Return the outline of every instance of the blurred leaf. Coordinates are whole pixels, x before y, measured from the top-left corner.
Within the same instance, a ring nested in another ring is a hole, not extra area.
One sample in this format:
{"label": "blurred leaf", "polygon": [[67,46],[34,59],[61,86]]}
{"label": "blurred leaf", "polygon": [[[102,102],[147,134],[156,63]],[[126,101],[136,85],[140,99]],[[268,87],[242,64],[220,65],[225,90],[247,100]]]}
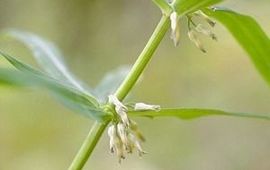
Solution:
{"label": "blurred leaf", "polygon": [[192,12],[194,12],[201,9],[205,7],[209,7],[210,6],[221,2],[224,0],[175,0],[172,5],[174,9],[178,14],[178,15],[182,16]]}
{"label": "blurred leaf", "polygon": [[96,99],[72,87],[66,85],[62,82],[54,79],[54,78],[48,76],[26,64],[23,63],[13,57],[10,56],[1,52],[0,51],[0,56],[6,59],[13,65],[21,71],[13,71],[1,69],[0,78],[0,82],[7,84],[12,84],[24,86],[33,86],[46,88],[59,98],[60,98],[63,103],[67,106],[79,111],[91,117],[98,119],[102,118],[105,114],[98,109],[99,104]]}
{"label": "blurred leaf", "polygon": [[251,17],[234,12],[230,10],[216,8],[215,10],[211,10],[205,9],[204,12],[211,17],[212,17],[219,21],[231,32],[234,37],[242,47],[249,55],[256,67],[263,76],[268,82],[270,85],[270,39],[262,29],[258,23]]}
{"label": "blurred leaf", "polygon": [[105,75],[94,91],[94,93],[101,101],[105,102],[107,99],[108,95],[113,94],[117,89],[125,78],[129,72],[131,68],[130,66],[122,66],[118,68],[114,70],[113,70]]}
{"label": "blurred leaf", "polygon": [[19,70],[24,71],[22,72],[27,72],[39,74],[43,74],[42,72],[31,67],[30,65],[23,63],[20,61],[11,56],[4,53],[0,51],[0,56],[4,58],[5,59],[16,68]]}
{"label": "blurred leaf", "polygon": [[206,116],[217,115],[231,116],[242,117],[257,118],[262,119],[266,119],[270,120],[270,114],[266,115],[268,114],[260,115],[262,114],[243,113],[224,112],[224,111],[209,109],[196,109],[176,108],[168,108],[166,109],[162,109],[159,111],[130,111],[129,114],[133,116],[138,116],[154,118],[155,117],[176,117],[182,119],[192,119]]}
{"label": "blurred leaf", "polygon": [[68,69],[64,63],[62,55],[56,46],[52,43],[32,33],[25,32],[17,30],[9,30],[4,32],[4,35],[7,35],[12,37],[18,40],[27,46],[32,52],[35,59],[40,66],[41,67],[52,77],[58,80],[60,80],[71,85],[75,88],[85,93],[91,94],[89,92],[90,90],[83,85],[82,84]]}

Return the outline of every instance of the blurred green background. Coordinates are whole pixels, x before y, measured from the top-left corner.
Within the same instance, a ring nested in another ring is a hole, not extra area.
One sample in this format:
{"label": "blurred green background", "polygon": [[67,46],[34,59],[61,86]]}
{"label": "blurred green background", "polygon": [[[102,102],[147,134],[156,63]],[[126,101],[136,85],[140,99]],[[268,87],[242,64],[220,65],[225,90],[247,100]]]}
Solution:
{"label": "blurred green background", "polygon": [[[35,33],[52,41],[64,52],[65,59],[72,71],[91,86],[95,86],[106,72],[119,66],[133,63],[151,34],[161,15],[159,9],[149,0],[107,0],[103,1],[93,0],[0,0],[0,29],[15,28]],[[142,80],[132,91],[129,100],[159,104],[163,107],[173,106],[214,108],[238,112],[270,113],[270,88],[254,68],[247,55],[234,40],[228,32],[219,24],[214,28],[219,40],[216,44],[206,37],[200,37],[206,46],[207,54],[202,53],[187,39],[185,19],[182,23],[182,39],[179,47],[175,48],[168,33],[154,56],[152,61],[146,70]],[[107,136],[105,133],[85,168],[99,170],[107,169],[116,170],[199,170],[270,170],[270,125],[269,121],[239,118],[223,117],[216,116],[187,121],[170,118],[156,119],[152,120],[142,118],[136,120],[147,139],[144,147],[149,153],[141,159],[133,155],[128,157],[122,164],[118,164],[117,158],[109,153]],[[20,89],[0,85],[0,170],[66,170],[89,130],[93,122],[87,118],[68,110],[60,104],[44,90]],[[270,32],[270,0],[228,0],[223,5],[246,14],[251,15],[260,23],[269,36]],[[31,53],[20,44],[13,41],[0,41],[0,49],[16,56],[29,63],[35,63],[30,57]],[[0,60],[1,66],[7,66],[6,62]]]}

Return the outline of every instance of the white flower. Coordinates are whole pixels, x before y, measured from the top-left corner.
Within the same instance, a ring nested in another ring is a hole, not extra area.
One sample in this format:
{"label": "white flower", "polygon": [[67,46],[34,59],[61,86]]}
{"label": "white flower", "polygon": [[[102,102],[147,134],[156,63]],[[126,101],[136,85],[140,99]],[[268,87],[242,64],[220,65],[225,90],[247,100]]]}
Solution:
{"label": "white flower", "polygon": [[108,129],[108,135],[110,139],[110,149],[111,153],[116,153],[119,160],[119,164],[121,161],[121,159],[125,159],[124,152],[124,146],[122,141],[119,137],[117,133],[117,127],[115,125],[111,125]]}
{"label": "white flower", "polygon": [[125,124],[119,123],[117,125],[117,130],[118,134],[124,145],[128,145],[127,128],[126,130],[126,127],[123,125]]}
{"label": "white flower", "polygon": [[134,110],[137,111],[142,111],[149,110],[160,111],[161,108],[160,105],[151,105],[143,103],[136,103],[134,107]]}
{"label": "white flower", "polygon": [[176,12],[172,12],[174,13],[171,13],[170,17],[171,23],[171,28],[174,32],[177,28],[178,22],[178,17]]}
{"label": "white flower", "polygon": [[[124,160],[126,152],[127,153],[132,153],[133,149],[137,150],[140,156],[146,152],[142,150],[141,142],[145,141],[144,137],[143,136],[139,130],[137,124],[133,121],[128,118],[127,113],[128,109],[123,103],[119,101],[115,95],[110,95],[108,96],[109,100],[109,103],[113,104],[115,106],[115,110],[120,119],[118,119],[114,120],[111,126],[109,126],[108,131],[108,135],[110,140],[109,142],[110,146],[110,150],[112,153],[116,153],[120,163],[123,158]],[[148,105],[143,103],[139,103],[137,104],[137,108],[141,109],[154,110],[160,109],[160,106],[156,105]]]}
{"label": "white flower", "polygon": [[109,100],[109,103],[111,103],[115,106],[115,110],[116,112],[120,117],[122,121],[125,125],[125,126],[129,126],[129,120],[127,114],[128,109],[123,103],[119,101],[117,97],[114,95],[110,95],[108,96]]}
{"label": "white flower", "polygon": [[117,97],[114,95],[110,95],[108,96],[109,102],[110,103],[111,103],[115,105],[117,107],[121,107],[127,110],[127,108],[123,103],[119,101]]}
{"label": "white flower", "polygon": [[130,129],[123,124],[121,123],[116,124],[112,124],[108,129],[108,135],[110,140],[109,145],[110,143],[110,149],[111,153],[116,153],[120,163],[122,159],[125,159],[125,152],[130,153],[132,153],[134,148],[135,149],[138,151],[139,156],[141,156],[146,153],[142,148],[141,143],[141,142],[145,140],[139,131],[137,126],[135,122],[133,120]]}
{"label": "white flower", "polygon": [[141,143],[141,142],[145,141],[144,137],[143,137],[138,128],[136,123],[133,121],[129,122],[131,123],[130,127],[126,127],[123,123],[120,122],[115,124],[115,123],[109,126],[108,131],[109,140],[110,148],[111,153],[115,153],[119,160],[119,164],[123,158],[124,160],[125,158],[125,153],[132,153],[135,148],[138,152],[139,156],[141,156],[146,153],[142,148]]}
{"label": "white flower", "polygon": [[115,125],[111,125],[108,129],[108,135],[110,140],[109,144],[110,142],[110,149],[111,153],[114,153],[116,149],[115,146],[115,141],[118,136],[117,137],[116,129]]}
{"label": "white flower", "polygon": [[180,38],[180,31],[179,18],[176,12],[174,12],[170,15],[171,25],[171,38],[173,41],[175,46],[177,46],[179,44]]}
{"label": "white flower", "polygon": [[203,46],[201,42],[198,38],[196,34],[193,30],[189,30],[188,33],[189,38],[202,52],[206,53],[206,51]]}

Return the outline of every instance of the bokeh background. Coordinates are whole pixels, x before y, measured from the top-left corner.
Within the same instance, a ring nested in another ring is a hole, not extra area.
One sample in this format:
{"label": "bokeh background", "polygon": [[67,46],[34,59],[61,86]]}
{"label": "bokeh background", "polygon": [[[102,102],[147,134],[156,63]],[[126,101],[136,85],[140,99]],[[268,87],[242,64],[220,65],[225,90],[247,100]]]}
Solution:
{"label": "bokeh background", "polygon": [[[120,66],[133,63],[151,34],[161,15],[159,9],[149,0],[107,0],[103,1],[93,0],[0,0],[0,29],[15,28],[35,33],[52,41],[60,48],[65,55],[65,59],[72,71],[91,86],[96,86],[105,73]],[[200,36],[209,53],[203,54],[187,39],[185,18],[181,21],[182,33],[180,46],[175,49],[168,33],[154,56],[152,61],[146,70],[142,80],[133,90],[129,98],[130,101],[142,101],[168,107],[178,106],[185,107],[192,107],[215,108],[229,111],[242,112],[270,113],[270,88],[254,68],[247,55],[224,28],[219,23],[214,30],[219,38],[218,42],[213,42],[206,37]],[[141,159],[136,156],[130,156],[119,165],[116,157],[111,155],[108,148],[108,138],[105,133],[85,168],[99,170],[109,169],[114,170],[179,170],[270,170],[270,121],[217,116],[188,121],[171,118],[163,118],[153,120],[142,118],[136,120],[147,139],[144,147],[149,153]],[[44,90],[19,89],[12,87],[0,86],[0,170],[64,170],[68,167],[92,125],[93,121],[69,110],[60,104]],[[270,34],[270,0],[228,0],[222,5],[252,16],[261,24],[268,35]],[[19,57],[26,62],[33,64],[31,53],[20,44],[12,41],[0,41],[0,48],[4,51]],[[0,60],[1,67],[7,65],[4,61]]]}

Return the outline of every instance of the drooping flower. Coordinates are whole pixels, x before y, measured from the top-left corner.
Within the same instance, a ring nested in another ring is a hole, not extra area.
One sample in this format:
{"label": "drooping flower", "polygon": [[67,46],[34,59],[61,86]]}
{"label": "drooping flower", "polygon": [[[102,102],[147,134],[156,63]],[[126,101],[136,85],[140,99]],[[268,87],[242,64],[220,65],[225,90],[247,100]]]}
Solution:
{"label": "drooping flower", "polygon": [[189,30],[188,33],[189,38],[197,47],[198,48],[203,52],[206,53],[206,51],[203,45],[199,39],[198,38],[194,30]]}
{"label": "drooping flower", "polygon": [[171,38],[173,41],[175,46],[177,46],[179,44],[180,40],[180,27],[178,14],[175,12],[174,12],[170,15],[171,27]]}
{"label": "drooping flower", "polygon": [[131,124],[130,128],[134,135],[142,142],[146,141],[145,140],[145,138],[139,129],[137,123],[135,121],[131,120]]}
{"label": "drooping flower", "polygon": [[121,159],[125,159],[124,152],[124,146],[122,141],[118,135],[117,130],[117,128],[114,124],[112,125],[108,128],[108,135],[110,139],[110,149],[111,153],[116,153],[117,156],[119,160],[119,164],[121,161]]}
{"label": "drooping flower", "polygon": [[[119,119],[114,120],[108,129],[108,134],[110,141],[110,150],[112,153],[116,153],[117,156],[119,160],[120,163],[122,159],[125,159],[125,154],[127,153],[131,153],[134,151],[132,150],[137,150],[139,155],[140,156],[141,156],[146,153],[142,148],[141,143],[145,141],[145,139],[139,129],[136,122],[128,118],[127,114],[128,110],[128,108],[121,102],[118,99],[115,95],[110,95],[109,98],[109,102],[114,105],[115,111],[119,117]],[[149,105],[142,103],[137,103],[136,105],[135,103],[135,108],[139,109],[148,110],[159,110],[161,106],[155,105]]]}
{"label": "drooping flower", "polygon": [[200,10],[198,11],[197,11],[193,14],[203,18],[211,27],[214,27],[216,24],[216,22],[209,18],[205,13]]}
{"label": "drooping flower", "polygon": [[127,149],[129,144],[127,143],[129,143],[128,138],[128,132],[126,126],[122,123],[118,123],[117,126],[117,131],[119,136],[125,147],[125,149]]}
{"label": "drooping flower", "polygon": [[[206,21],[211,27],[214,27],[216,24],[216,22],[210,19],[203,11],[199,10],[193,13],[187,14],[186,15],[186,16],[188,20],[188,36],[189,38],[196,46],[198,48],[203,52],[206,53],[206,51],[202,43],[197,36],[195,32],[200,33],[210,37],[212,40],[216,40],[217,42],[217,38],[215,34],[209,29],[205,27],[201,24],[197,24],[193,21],[193,17],[200,17]],[[177,46],[179,44],[180,38],[180,26],[179,21],[180,17],[178,15],[176,11],[175,11],[170,14],[171,27],[171,38],[173,41],[175,46]]]}
{"label": "drooping flower", "polygon": [[109,95],[109,102],[113,104],[115,106],[115,110],[116,112],[120,117],[122,121],[125,125],[125,126],[129,126],[129,120],[127,114],[128,109],[123,103],[119,101],[117,97],[114,95]]}
{"label": "drooping flower", "polygon": [[137,150],[140,157],[144,154],[146,154],[146,153],[142,148],[140,140],[133,134],[131,132],[129,135],[129,140],[130,140],[133,147],[137,149],[135,150]]}

